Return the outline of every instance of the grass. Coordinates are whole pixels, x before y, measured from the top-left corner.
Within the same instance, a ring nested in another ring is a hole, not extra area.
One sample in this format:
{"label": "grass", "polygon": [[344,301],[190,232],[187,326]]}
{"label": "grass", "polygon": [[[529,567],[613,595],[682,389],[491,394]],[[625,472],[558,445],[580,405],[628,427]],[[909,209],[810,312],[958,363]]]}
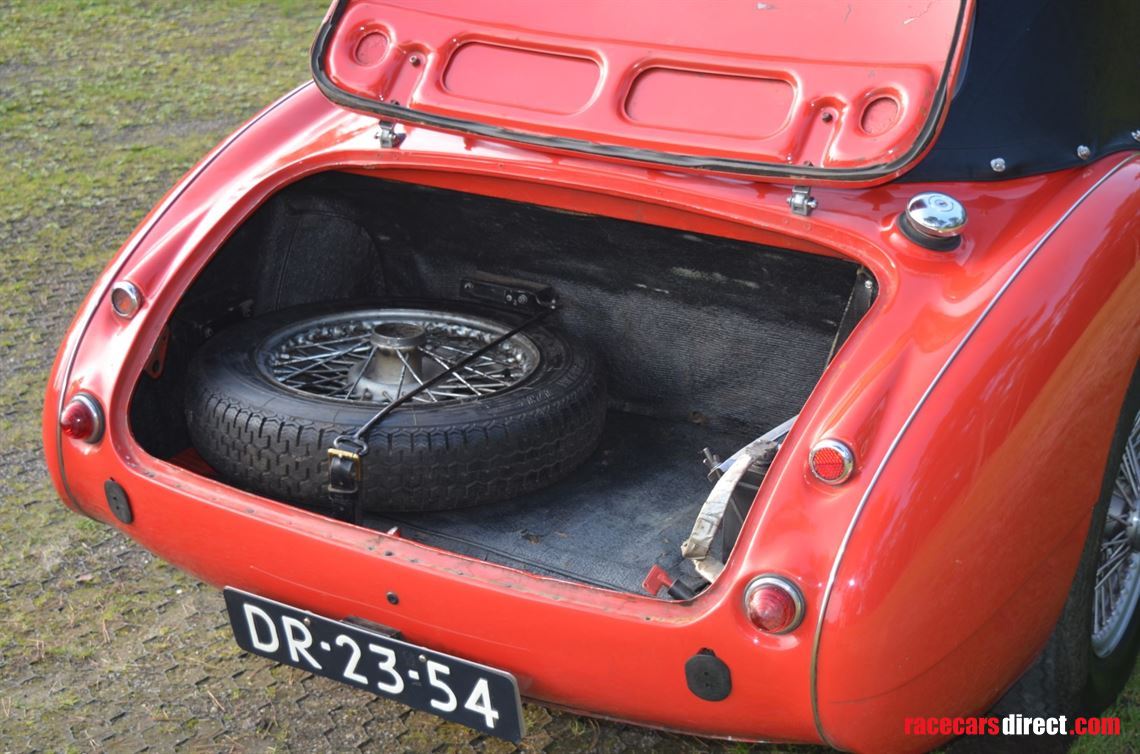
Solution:
{"label": "grass", "polygon": [[[112,530],[64,511],[46,478],[39,445],[39,404],[54,350],[86,289],[123,239],[180,174],[240,122],[307,77],[307,49],[326,5],[323,0],[159,2],[141,0],[8,0],[0,7],[0,458],[0,751],[38,749],[72,751],[188,748],[195,751],[370,750],[510,750],[509,746],[436,719],[240,653],[229,636],[219,594],[160,562]],[[522,750],[780,751],[788,748],[725,745],[606,723],[527,706],[530,734]],[[1140,683],[1136,675],[1111,713],[1124,720],[1124,738],[1081,740],[1075,750],[1083,754],[1140,749]]]}

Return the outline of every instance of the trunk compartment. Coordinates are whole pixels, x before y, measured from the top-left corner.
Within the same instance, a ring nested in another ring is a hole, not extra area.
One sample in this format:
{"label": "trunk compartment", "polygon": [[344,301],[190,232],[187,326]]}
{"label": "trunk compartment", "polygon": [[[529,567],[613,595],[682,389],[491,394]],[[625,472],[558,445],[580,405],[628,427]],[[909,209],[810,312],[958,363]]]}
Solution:
{"label": "trunk compartment", "polygon": [[141,375],[131,405],[131,429],[147,452],[190,465],[182,397],[182,375],[193,351],[212,334],[241,319],[304,303],[385,297],[460,299],[462,279],[478,274],[508,276],[553,286],[562,307],[548,324],[593,347],[605,363],[611,403],[600,447],[571,477],[535,493],[500,503],[449,512],[371,516],[365,524],[381,531],[397,526],[404,537],[469,556],[541,574],[623,591],[640,592],[643,578],[654,563],[696,587],[703,583],[683,561],[679,550],[712,486],[700,452],[707,447],[722,458],[798,413],[834,351],[866,307],[865,271],[850,261],[614,219],[349,174],[328,173],[301,181],[274,196],[230,238],[187,292],[170,320],[164,364]]}

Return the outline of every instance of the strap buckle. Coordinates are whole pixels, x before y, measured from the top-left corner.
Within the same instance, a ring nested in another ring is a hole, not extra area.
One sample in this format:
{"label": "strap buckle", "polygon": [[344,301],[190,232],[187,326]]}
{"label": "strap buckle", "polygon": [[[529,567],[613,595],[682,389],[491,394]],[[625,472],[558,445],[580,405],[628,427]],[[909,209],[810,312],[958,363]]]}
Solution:
{"label": "strap buckle", "polygon": [[[360,461],[360,455],[353,452],[329,447],[328,454],[330,458],[330,464],[335,462],[348,465],[341,466],[344,469],[351,468],[353,480],[360,481],[362,477]],[[335,483],[329,486],[336,487]],[[335,474],[332,478],[335,482]]]}
{"label": "strap buckle", "polygon": [[329,492],[336,496],[353,496],[358,493],[362,476],[361,457],[367,453],[368,447],[364,441],[351,437],[341,436],[336,438],[327,452],[329,457]]}

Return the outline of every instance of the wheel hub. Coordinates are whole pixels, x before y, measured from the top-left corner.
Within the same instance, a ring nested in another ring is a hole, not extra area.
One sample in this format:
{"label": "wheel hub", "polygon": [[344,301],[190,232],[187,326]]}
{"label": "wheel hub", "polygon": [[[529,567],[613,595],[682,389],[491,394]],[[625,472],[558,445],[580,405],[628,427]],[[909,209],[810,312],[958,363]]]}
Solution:
{"label": "wheel hub", "polygon": [[1140,507],[1134,507],[1127,519],[1128,523],[1125,529],[1129,543],[1133,552],[1140,552]]}
{"label": "wheel hub", "polygon": [[370,357],[348,370],[346,383],[350,396],[369,401],[379,398],[389,401],[400,397],[419,385],[412,373],[425,381],[441,373],[444,369],[430,360],[425,369],[423,346],[427,346],[427,331],[423,326],[409,322],[383,322],[372,326],[369,338],[371,348]]}

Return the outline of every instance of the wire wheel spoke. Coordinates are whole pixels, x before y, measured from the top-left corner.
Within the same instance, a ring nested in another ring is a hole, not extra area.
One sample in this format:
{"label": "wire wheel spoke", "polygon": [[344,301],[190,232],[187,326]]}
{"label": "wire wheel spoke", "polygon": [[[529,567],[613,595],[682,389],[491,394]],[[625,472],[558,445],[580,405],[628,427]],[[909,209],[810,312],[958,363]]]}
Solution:
{"label": "wire wheel spoke", "polygon": [[1125,446],[1101,540],[1094,587],[1092,644],[1094,652],[1101,658],[1111,654],[1119,644],[1131,623],[1140,598],[1140,414],[1133,422],[1132,430]]}
{"label": "wire wheel spoke", "polygon": [[[539,350],[525,334],[516,334],[490,351],[457,369],[457,365],[509,330],[508,326],[479,317],[442,311],[411,309],[380,309],[333,315],[297,323],[271,336],[261,348],[257,359],[264,374],[287,389],[318,397],[382,406],[412,389],[434,380],[411,400],[418,405],[477,400],[517,387],[538,367]],[[373,329],[385,323],[397,323],[423,330],[423,342],[412,349],[378,348],[373,339]],[[377,358],[392,358],[392,371],[387,381],[377,382],[370,367]]]}

